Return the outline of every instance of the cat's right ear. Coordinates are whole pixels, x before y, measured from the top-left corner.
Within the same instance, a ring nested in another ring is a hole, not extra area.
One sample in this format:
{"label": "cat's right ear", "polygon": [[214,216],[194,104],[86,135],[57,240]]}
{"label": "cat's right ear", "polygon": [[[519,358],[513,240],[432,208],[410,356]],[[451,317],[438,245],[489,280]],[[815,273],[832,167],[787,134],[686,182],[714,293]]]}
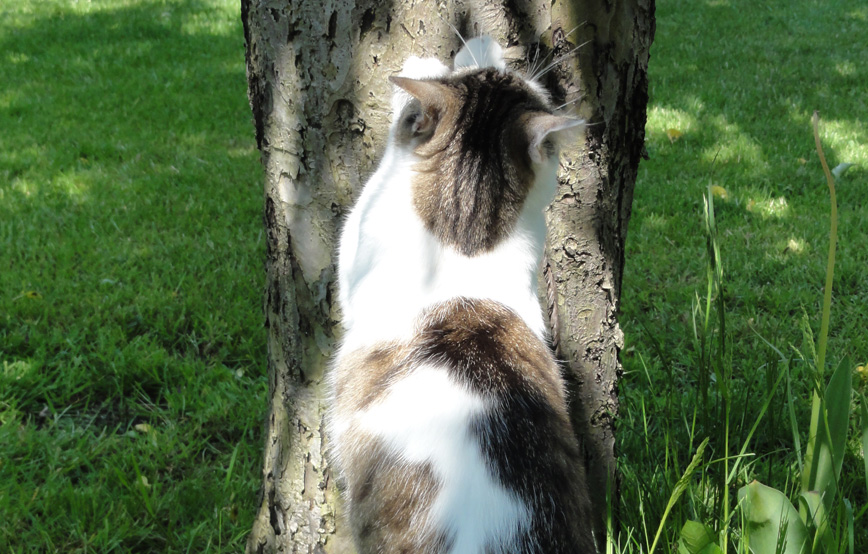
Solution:
{"label": "cat's right ear", "polygon": [[530,117],[525,124],[529,139],[529,154],[534,163],[540,163],[550,155],[552,150],[556,150],[550,139],[564,131],[577,128],[584,124],[583,120],[564,116],[542,113]]}

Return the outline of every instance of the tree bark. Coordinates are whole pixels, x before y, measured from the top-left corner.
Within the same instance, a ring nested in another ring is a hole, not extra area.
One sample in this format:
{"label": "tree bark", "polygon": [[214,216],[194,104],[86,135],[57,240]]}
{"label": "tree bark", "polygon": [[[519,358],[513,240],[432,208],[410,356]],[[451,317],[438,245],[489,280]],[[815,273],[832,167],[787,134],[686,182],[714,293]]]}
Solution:
{"label": "tree bark", "polygon": [[[412,54],[450,60],[462,45],[447,21],[467,37],[488,33],[504,45],[520,70],[535,50],[527,47],[540,41],[560,54],[577,38],[593,40],[551,74],[549,83],[568,98],[582,90],[581,114],[598,125],[589,128],[586,142],[566,151],[564,173],[557,200],[550,213],[551,237],[546,263],[554,339],[576,382],[574,417],[593,465],[589,469],[597,492],[613,468],[612,419],[616,411],[617,354],[622,342],[616,319],[626,228],[645,120],[647,50],[653,30],[653,0],[631,0],[625,4],[588,7],[579,2],[520,0],[496,4],[481,0],[379,2],[375,0],[241,0],[246,47],[249,96],[265,177],[265,223],[267,234],[265,320],[268,336],[269,410],[266,422],[261,502],[247,545],[248,552],[353,552],[341,515],[339,497],[330,472],[322,420],[326,409],[324,371],[340,333],[334,286],[334,252],[341,216],[351,204],[384,148],[388,127],[391,86],[387,79]],[[589,22],[568,38],[563,35],[585,18]]]}
{"label": "tree bark", "polygon": [[[639,160],[645,154],[644,141],[648,92],[647,68],[655,27],[655,0],[574,0],[568,3],[556,2],[552,7],[553,46],[558,55],[571,44],[584,44],[573,63],[561,66],[557,79],[568,100],[580,97],[578,112],[589,123],[584,141],[563,152],[558,192],[548,212],[548,239],[543,274],[548,297],[553,344],[567,368],[572,400],[570,406],[574,427],[583,447],[594,513],[602,516],[597,520],[596,537],[605,538],[605,515],[617,507],[617,484],[614,425],[618,410],[617,385],[621,370],[619,354],[624,338],[617,320],[624,263],[624,248]],[[564,46],[557,29],[570,30],[579,27]]]}

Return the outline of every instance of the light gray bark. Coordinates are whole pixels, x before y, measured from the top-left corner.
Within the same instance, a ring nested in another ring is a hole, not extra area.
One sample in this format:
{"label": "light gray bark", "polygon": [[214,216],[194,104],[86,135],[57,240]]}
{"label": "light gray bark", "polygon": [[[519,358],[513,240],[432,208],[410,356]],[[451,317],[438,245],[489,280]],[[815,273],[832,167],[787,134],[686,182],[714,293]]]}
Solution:
{"label": "light gray bark", "polygon": [[[560,65],[549,83],[570,96],[580,91],[586,96],[578,109],[588,120],[605,124],[589,128],[587,142],[565,152],[566,171],[550,220],[552,228],[546,276],[556,289],[550,290],[554,337],[577,382],[575,420],[583,435],[589,460],[603,469],[588,468],[597,488],[613,466],[611,419],[616,411],[617,352],[622,340],[616,319],[627,218],[643,134],[647,53],[653,26],[653,0],[587,6],[580,2],[514,1],[502,5],[479,0],[377,2],[373,0],[242,0],[250,101],[265,173],[265,224],[267,231],[267,287],[265,310],[268,339],[270,402],[266,425],[261,504],[248,543],[248,552],[352,552],[326,455],[327,445],[323,432],[325,369],[339,334],[339,315],[333,302],[335,269],[333,255],[340,219],[372,171],[386,140],[391,86],[387,80],[410,54],[450,59],[462,46],[447,20],[467,36],[490,34],[503,44],[520,69],[525,67],[526,47],[540,40],[562,54],[570,43],[593,39],[577,56]],[[567,38],[562,35],[585,19],[589,22]]]}

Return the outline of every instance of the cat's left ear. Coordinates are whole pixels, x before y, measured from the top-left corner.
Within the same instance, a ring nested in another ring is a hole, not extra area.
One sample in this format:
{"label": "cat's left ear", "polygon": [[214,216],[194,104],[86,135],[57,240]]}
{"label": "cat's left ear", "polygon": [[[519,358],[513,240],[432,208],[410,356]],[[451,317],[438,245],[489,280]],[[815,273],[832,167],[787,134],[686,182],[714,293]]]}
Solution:
{"label": "cat's left ear", "polygon": [[437,81],[416,79],[398,76],[390,76],[389,80],[415,98],[419,100],[422,108],[422,114],[414,124],[413,129],[414,135],[426,134],[433,131],[439,117],[447,108],[448,101],[452,96],[452,91],[445,85]]}
{"label": "cat's left ear", "polygon": [[398,76],[390,76],[389,79],[392,83],[399,87],[420,101],[424,109],[435,108],[442,109],[446,107],[447,99],[452,96],[450,89],[445,85],[437,81],[429,80],[414,79]]}
{"label": "cat's left ear", "polygon": [[570,129],[575,129],[584,124],[584,120],[569,117],[543,113],[534,115],[529,118],[525,124],[527,135],[529,138],[529,155],[533,162],[540,163],[549,156],[551,147],[549,139],[554,138],[554,135]]}

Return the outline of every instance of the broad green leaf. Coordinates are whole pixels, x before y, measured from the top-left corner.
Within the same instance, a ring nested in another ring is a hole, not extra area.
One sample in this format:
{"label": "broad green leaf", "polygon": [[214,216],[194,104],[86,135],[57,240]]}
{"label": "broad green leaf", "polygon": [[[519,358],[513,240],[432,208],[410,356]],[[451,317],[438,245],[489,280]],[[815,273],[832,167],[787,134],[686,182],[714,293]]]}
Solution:
{"label": "broad green leaf", "polygon": [[847,433],[849,426],[849,415],[852,393],[851,371],[852,363],[848,358],[839,365],[833,374],[825,391],[824,400],[821,404],[815,435],[808,438],[808,451],[806,457],[806,472],[801,483],[803,492],[816,491],[822,493],[827,510],[829,510],[837,492],[837,484],[843,462]]}
{"label": "broad green leaf", "polygon": [[834,481],[837,482],[841,472],[846,445],[846,437],[849,430],[849,417],[852,398],[852,370],[853,364],[848,357],[841,363],[833,374],[825,393],[825,398],[828,426],[828,433],[834,465]]}
{"label": "broad green leaf", "polygon": [[784,494],[777,490],[763,485],[756,480],[738,491],[739,505],[744,512],[750,549],[753,554],[773,554],[777,552],[784,554],[807,554],[810,550],[808,532],[797,511]]}
{"label": "broad green leaf", "polygon": [[696,521],[687,521],[681,529],[678,554],[719,554],[721,550],[714,541],[715,537],[712,531],[707,527]]}
{"label": "broad green leaf", "polygon": [[837,485],[843,462],[847,433],[849,426],[849,415],[852,392],[851,371],[852,363],[848,359],[839,365],[833,374],[824,394],[816,437],[809,437],[809,442],[815,442],[808,468],[808,481],[803,480],[803,492],[818,491],[822,496],[829,512],[837,492]]}
{"label": "broad green leaf", "polygon": [[[813,533],[814,537],[812,550],[815,552],[822,551],[831,553],[834,552],[834,542],[829,525],[828,517],[823,500],[822,495],[816,491],[808,491],[801,494],[799,500],[801,511],[804,515],[803,521]],[[819,548],[819,544],[823,544],[823,548]]]}

